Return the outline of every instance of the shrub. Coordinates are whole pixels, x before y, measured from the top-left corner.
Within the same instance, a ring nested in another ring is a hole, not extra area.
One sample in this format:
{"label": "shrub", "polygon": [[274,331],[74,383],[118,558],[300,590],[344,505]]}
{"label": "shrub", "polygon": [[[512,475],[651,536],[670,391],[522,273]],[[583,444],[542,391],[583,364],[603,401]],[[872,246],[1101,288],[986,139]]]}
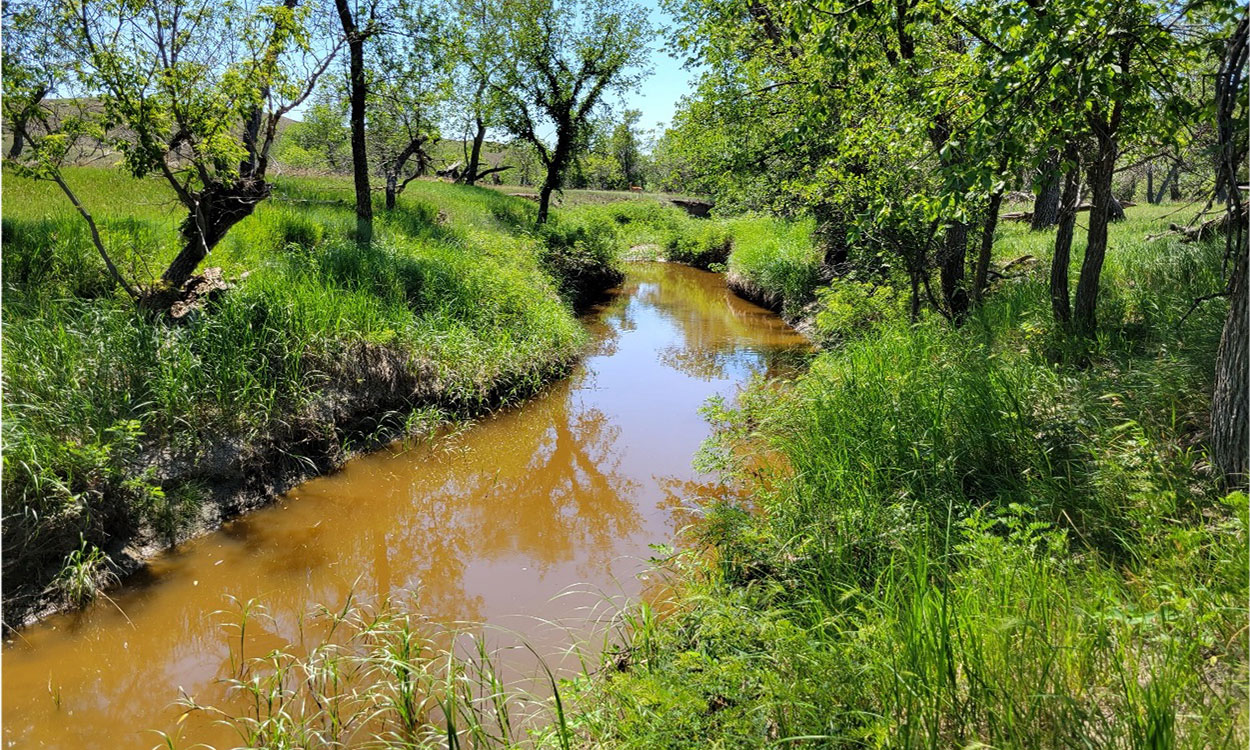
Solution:
{"label": "shrub", "polygon": [[700,222],[690,231],[675,235],[669,241],[667,247],[667,256],[669,260],[683,263],[706,270],[714,264],[724,264],[729,260],[733,245],[733,238],[727,227],[715,222]]}
{"label": "shrub", "polygon": [[816,295],[819,305],[815,318],[815,328],[818,338],[827,341],[837,341],[870,334],[881,325],[904,319],[904,311],[893,287],[886,285],[875,285],[846,279],[835,281],[828,286],[817,290]]}
{"label": "shrub", "polygon": [[614,225],[600,215],[584,214],[574,219],[563,219],[559,217],[543,225],[540,230],[542,242],[541,262],[558,282],[561,294],[573,307],[581,307],[595,295],[624,279],[619,266],[620,236]]}

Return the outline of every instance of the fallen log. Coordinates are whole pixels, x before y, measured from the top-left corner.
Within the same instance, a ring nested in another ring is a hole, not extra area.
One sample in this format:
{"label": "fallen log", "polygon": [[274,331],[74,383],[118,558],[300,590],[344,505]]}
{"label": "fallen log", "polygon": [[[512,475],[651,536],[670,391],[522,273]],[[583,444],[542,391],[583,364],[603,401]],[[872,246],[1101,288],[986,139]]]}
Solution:
{"label": "fallen log", "polygon": [[[1033,211],[1022,211],[1005,213],[1000,215],[1000,220],[1019,221],[1031,221],[1033,216]],[[1076,212],[1085,212],[1089,211],[1093,208],[1092,204],[1085,203],[1076,207]],[[1138,204],[1132,201],[1122,201],[1118,203],[1122,208],[1132,207]]]}

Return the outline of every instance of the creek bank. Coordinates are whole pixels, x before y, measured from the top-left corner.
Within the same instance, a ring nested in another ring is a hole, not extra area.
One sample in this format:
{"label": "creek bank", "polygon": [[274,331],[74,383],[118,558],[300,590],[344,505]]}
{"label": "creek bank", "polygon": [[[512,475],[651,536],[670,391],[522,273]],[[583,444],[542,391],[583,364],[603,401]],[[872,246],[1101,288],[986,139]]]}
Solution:
{"label": "creek bank", "polygon": [[730,270],[725,273],[727,288],[740,298],[776,313],[791,327],[810,342],[816,348],[821,348],[821,341],[816,329],[815,320],[820,308],[819,302],[813,301],[801,307],[796,315],[787,308],[786,301],[782,295],[768,290],[742,275]]}
{"label": "creek bank", "polygon": [[[96,589],[103,593],[143,570],[154,557],[185,542],[217,530],[227,521],[269,504],[304,481],[338,470],[350,459],[401,440],[428,438],[450,423],[475,419],[533,396],[549,384],[567,376],[585,353],[584,348],[561,359],[537,364],[538,371],[506,374],[487,386],[483,397],[471,404],[459,402],[440,381],[435,363],[400,345],[345,340],[336,351],[319,356],[308,369],[320,382],[317,398],[268,421],[268,431],[222,434],[203,441],[211,447],[191,455],[181,454],[164,439],[145,444],[127,464],[127,473],[167,492],[195,496],[195,517],[183,522],[174,534],[163,533],[149,525],[126,525],[102,546],[106,561],[92,572]],[[55,575],[4,587],[2,631],[10,633],[48,617],[89,603],[72,599],[58,587]],[[573,277],[554,274],[562,296],[575,314],[582,315],[624,279],[623,273],[613,266],[582,263]]]}

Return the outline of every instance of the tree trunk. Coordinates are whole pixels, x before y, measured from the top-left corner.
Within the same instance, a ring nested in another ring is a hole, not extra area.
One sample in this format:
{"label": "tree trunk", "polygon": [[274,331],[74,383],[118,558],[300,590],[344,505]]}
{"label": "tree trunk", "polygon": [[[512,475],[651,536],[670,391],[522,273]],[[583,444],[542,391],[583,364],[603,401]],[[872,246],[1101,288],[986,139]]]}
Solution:
{"label": "tree trunk", "polygon": [[540,189],[538,214],[536,223],[541,226],[548,221],[550,199],[554,188],[546,180]]}
{"label": "tree trunk", "polygon": [[980,303],[987,285],[988,272],[1003,195],[1001,190],[991,195],[983,230],[981,246],[976,265],[972,294],[974,303]]}
{"label": "tree trunk", "polygon": [[192,275],[207,255],[234,225],[251,214],[258,203],[269,195],[270,186],[262,180],[241,181],[229,187],[215,183],[195,194],[196,206],[184,220],[180,228],[184,243],[183,248],[163,273],[161,279],[172,290],[180,289]]}
{"label": "tree trunk", "polygon": [[398,183],[397,174],[393,171],[388,171],[386,175],[385,188],[385,206],[388,211],[395,209]]}
{"label": "tree trunk", "polygon": [[1146,192],[1147,202],[1153,205],[1159,202],[1155,194],[1154,189],[1153,168],[1153,164],[1148,164],[1146,171]]}
{"label": "tree trunk", "polygon": [[561,189],[564,183],[564,174],[572,157],[575,137],[570,126],[557,128],[557,141],[555,147],[551,152],[547,167],[547,174],[540,191],[539,210],[536,224],[542,225],[548,221],[551,195],[555,191]]}
{"label": "tree trunk", "polygon": [[8,154],[8,159],[17,159],[23,151],[24,145],[26,139],[25,130],[25,120],[20,121],[15,120],[12,125],[12,135],[13,139]]}
{"label": "tree trunk", "polygon": [[943,299],[949,310],[952,320],[957,324],[962,322],[968,309],[969,300],[964,285],[968,226],[961,222],[948,225],[939,259],[939,271]]}
{"label": "tree trunk", "polygon": [[1248,302],[1248,248],[1243,244],[1235,259],[1229,285],[1230,307],[1224,325],[1218,352],[1212,405],[1211,446],[1213,461],[1231,487],[1244,485],[1247,478],[1247,455],[1250,450],[1250,407],[1247,384],[1250,377],[1250,319],[1250,306]]}
{"label": "tree trunk", "polygon": [[468,162],[464,175],[464,183],[471,186],[475,184],[479,176],[480,154],[487,130],[483,120],[479,116],[476,120],[477,128],[475,134]]}
{"label": "tree trunk", "polygon": [[[1069,279],[1071,248],[1075,225],[1076,209],[1080,201],[1080,165],[1074,165],[1065,175],[1064,184],[1058,216],[1056,237],[1050,277],[1050,293],[1053,311],[1056,321],[1066,328],[1071,320]],[[1070,149],[1069,154],[1075,157],[1074,150]]]}
{"label": "tree trunk", "polygon": [[[968,297],[963,285],[965,275],[966,257],[967,225],[957,221],[947,227],[942,247],[938,255],[939,273],[943,299],[949,310],[952,321],[957,325],[962,322],[968,306]],[[959,162],[963,156],[961,149],[946,147],[953,131],[946,113],[938,112],[928,134],[931,142],[943,166],[949,166]],[[910,49],[904,57],[908,59],[912,53]]]}
{"label": "tree trunk", "polygon": [[1124,209],[1117,198],[1111,195],[1108,205],[1108,222],[1116,222],[1125,220],[1126,216]]}
{"label": "tree trunk", "polygon": [[356,240],[361,246],[370,244],[372,237],[372,207],[365,128],[366,106],[366,84],[364,70],[363,52],[365,36],[359,32],[346,0],[334,0],[349,47],[351,144],[352,152],[357,223]]}
{"label": "tree trunk", "polygon": [[1168,188],[1170,196],[1172,200],[1179,200],[1178,182],[1180,166],[1179,162],[1174,162],[1168,173],[1163,181],[1160,185],[1155,198],[1154,203],[1162,203],[1165,188]]}
{"label": "tree trunk", "polygon": [[1224,194],[1226,217],[1226,262],[1231,260],[1232,270],[1228,287],[1230,306],[1223,330],[1217,357],[1211,420],[1211,439],[1212,459],[1230,487],[1244,486],[1247,479],[1248,426],[1247,379],[1250,357],[1248,338],[1250,307],[1247,296],[1250,283],[1250,243],[1246,239],[1246,213],[1237,184],[1238,168],[1246,162],[1246,141],[1237,134],[1236,124],[1245,118],[1244,106],[1239,107],[1246,84],[1243,77],[1250,51],[1250,18],[1243,15],[1227,46],[1216,79],[1216,120],[1219,148],[1216,188]]}
{"label": "tree trunk", "polygon": [[1042,179],[1040,187],[1035,199],[1031,224],[1032,230],[1038,231],[1054,226],[1057,222],[1057,216],[1060,202],[1061,184],[1061,176],[1059,172],[1059,159],[1057,151],[1052,149],[1045,162],[1041,165]]}
{"label": "tree trunk", "polygon": [[1101,273],[1107,248],[1108,225],[1112,215],[1114,198],[1111,191],[1112,180],[1117,153],[1117,143],[1113,132],[1104,123],[1097,129],[1098,154],[1089,171],[1092,206],[1090,212],[1087,244],[1078,282],[1074,307],[1074,322],[1078,332],[1088,335],[1093,333],[1097,325],[1096,312]]}

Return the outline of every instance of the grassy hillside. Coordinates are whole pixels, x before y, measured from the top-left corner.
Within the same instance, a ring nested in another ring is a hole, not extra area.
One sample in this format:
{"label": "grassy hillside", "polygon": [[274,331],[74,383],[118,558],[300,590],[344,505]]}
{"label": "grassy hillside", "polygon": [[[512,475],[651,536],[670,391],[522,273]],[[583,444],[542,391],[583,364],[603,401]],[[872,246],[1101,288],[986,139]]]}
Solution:
{"label": "grassy hillside", "polygon": [[[533,204],[492,191],[432,182],[413,182],[393,213],[377,207],[376,242],[368,250],[356,247],[349,186],[337,178],[281,180],[270,199],[230,233],[203,265],[220,267],[235,288],[179,323],[139,310],[110,283],[83,224],[54,186],[6,174],[3,226],[4,464],[3,478],[5,622],[16,623],[47,602],[89,598],[113,563],[125,563],[144,545],[160,545],[280,491],[298,478],[337,465],[354,449],[410,431],[446,415],[467,415],[522,397],[567,369],[586,339],[571,305],[616,279],[617,237],[610,226],[557,220],[540,234],[532,231]],[[80,168],[66,177],[96,217],[119,266],[138,283],[153,280],[177,250],[180,213],[163,182],[131,179],[115,171]]]}

